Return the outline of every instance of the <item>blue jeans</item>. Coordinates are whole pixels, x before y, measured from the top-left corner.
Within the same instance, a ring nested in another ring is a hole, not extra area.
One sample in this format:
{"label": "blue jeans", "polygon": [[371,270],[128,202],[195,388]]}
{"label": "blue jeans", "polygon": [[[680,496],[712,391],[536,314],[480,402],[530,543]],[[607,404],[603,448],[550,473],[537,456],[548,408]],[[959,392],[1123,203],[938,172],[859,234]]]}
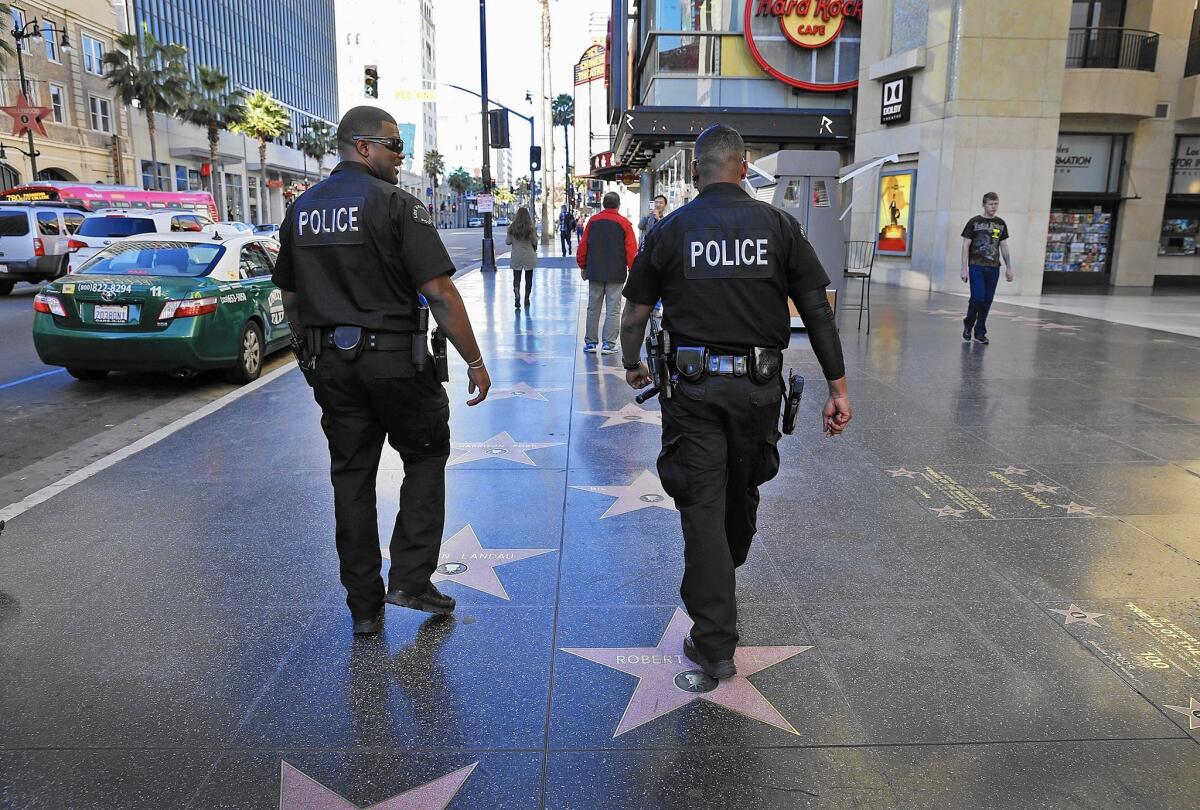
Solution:
{"label": "blue jeans", "polygon": [[999,266],[969,265],[970,298],[967,313],[964,319],[964,329],[973,329],[976,337],[986,336],[986,319],[992,303],[999,278],[1000,270]]}

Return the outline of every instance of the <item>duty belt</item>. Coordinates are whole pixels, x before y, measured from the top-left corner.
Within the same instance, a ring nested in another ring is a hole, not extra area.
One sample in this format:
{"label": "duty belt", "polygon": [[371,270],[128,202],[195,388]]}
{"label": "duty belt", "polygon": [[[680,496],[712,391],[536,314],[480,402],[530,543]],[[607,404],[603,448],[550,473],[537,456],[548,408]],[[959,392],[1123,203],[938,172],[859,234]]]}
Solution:
{"label": "duty belt", "polygon": [[[412,346],[412,333],[406,332],[376,332],[362,328],[361,332],[362,338],[361,342],[362,350],[373,351],[396,351],[408,349]],[[335,338],[335,331],[340,327],[321,327],[321,346],[327,348],[339,348]]]}

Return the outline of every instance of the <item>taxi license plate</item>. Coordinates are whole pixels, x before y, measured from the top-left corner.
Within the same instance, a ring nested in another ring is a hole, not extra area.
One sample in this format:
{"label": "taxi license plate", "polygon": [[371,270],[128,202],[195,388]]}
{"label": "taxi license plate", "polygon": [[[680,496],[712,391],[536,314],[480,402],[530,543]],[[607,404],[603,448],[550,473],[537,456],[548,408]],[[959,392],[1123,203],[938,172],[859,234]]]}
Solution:
{"label": "taxi license plate", "polygon": [[98,323],[128,323],[128,305],[103,305],[97,304],[93,313],[93,320]]}

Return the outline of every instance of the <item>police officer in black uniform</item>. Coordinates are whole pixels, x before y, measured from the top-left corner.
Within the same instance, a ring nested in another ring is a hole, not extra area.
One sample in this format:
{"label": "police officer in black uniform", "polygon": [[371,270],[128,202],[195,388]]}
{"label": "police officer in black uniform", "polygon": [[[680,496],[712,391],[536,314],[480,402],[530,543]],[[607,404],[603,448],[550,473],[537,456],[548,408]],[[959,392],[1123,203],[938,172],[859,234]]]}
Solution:
{"label": "police officer in black uniform", "polygon": [[[286,213],[280,232],[281,250],[272,278],[283,291],[286,314],[299,343],[300,364],[322,410],[321,423],[329,444],[341,582],[346,589],[355,634],[373,634],[383,627],[384,601],[433,613],[450,613],[456,603],[429,583],[438,559],[444,526],[445,468],[450,448],[448,399],[427,353],[419,295],[423,295],[440,328],[468,363],[470,406],[485,399],[491,383],[463,303],[450,277],[455,270],[424,204],[395,185],[405,149],[394,118],[379,108],[362,105],[347,112],[338,125],[339,162],[330,177],[301,195]],[[377,528],[375,483],[384,439],[401,454],[405,471],[390,549],[391,564],[386,594],[381,576],[381,554]]]}
{"label": "police officer in black uniform", "polygon": [[824,291],[829,279],[795,219],[778,209],[750,197],[739,185],[747,170],[743,140],[735,129],[716,124],[697,137],[692,173],[700,193],[694,200],[666,217],[648,234],[623,292],[629,301],[622,318],[622,349],[628,384],[639,389],[651,383],[650,370],[638,355],[652,307],[661,298],[679,381],[669,397],[660,395],[663,419],[662,449],[657,463],[662,482],[680,512],[685,546],[685,568],[680,594],[694,625],[684,644],[685,654],[713,679],[735,675],[734,652],[738,641],[734,570],[745,561],[755,531],[760,485],[777,475],[780,406],[783,393],[781,352],[790,342],[789,296],[798,308],[830,389],[822,417],[825,434],[839,435],[851,418],[840,340]]}

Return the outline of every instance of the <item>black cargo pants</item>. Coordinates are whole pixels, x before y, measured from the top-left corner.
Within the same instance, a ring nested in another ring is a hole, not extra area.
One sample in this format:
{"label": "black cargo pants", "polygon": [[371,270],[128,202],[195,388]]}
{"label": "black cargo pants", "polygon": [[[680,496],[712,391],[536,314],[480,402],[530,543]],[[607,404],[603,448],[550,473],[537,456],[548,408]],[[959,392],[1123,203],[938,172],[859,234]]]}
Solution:
{"label": "black cargo pants", "polygon": [[402,457],[404,472],[397,515],[390,543],[391,560],[388,589],[398,588],[409,593],[423,593],[437,564],[444,525],[445,503],[445,468],[450,449],[449,408],[446,393],[434,376],[432,359],[419,374],[412,364],[410,351],[364,351],[355,359],[337,349],[325,348],[317,360],[316,369],[307,375],[323,413],[321,423],[329,444],[335,505],[336,545],[340,562],[340,576],[354,618],[372,618],[382,607],[385,593],[381,573],[382,558],[377,525],[376,480],[384,438]]}
{"label": "black cargo pants", "polygon": [[783,388],[781,378],[760,386],[747,377],[710,376],[699,384],[680,383],[670,400],[662,400],[663,424],[662,450],[657,465],[665,491],[672,496],[680,513],[684,540],[684,573],[680,594],[693,623],[692,636],[701,654],[715,660],[731,659],[738,642],[735,569],[745,562],[755,532],[760,485],[772,479],[779,470],[778,429]]}

